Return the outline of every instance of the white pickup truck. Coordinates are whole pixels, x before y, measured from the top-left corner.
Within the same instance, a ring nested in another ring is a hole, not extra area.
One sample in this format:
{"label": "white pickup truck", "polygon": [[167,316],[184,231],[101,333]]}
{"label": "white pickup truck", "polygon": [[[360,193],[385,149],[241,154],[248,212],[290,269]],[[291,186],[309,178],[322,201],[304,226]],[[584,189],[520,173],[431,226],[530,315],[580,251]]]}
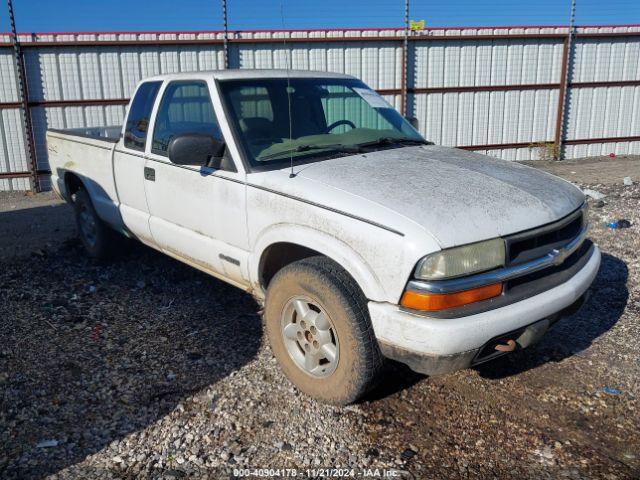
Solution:
{"label": "white pickup truck", "polygon": [[326,402],[345,404],[356,400],[373,384],[385,357],[405,363],[415,371],[434,375],[472,366],[536,342],[560,316],[577,309],[599,268],[600,250],[588,239],[585,199],[580,190],[565,181],[532,168],[427,142],[405,119],[374,91],[352,76],[319,72],[263,70],[233,70],[158,76],[141,81],[130,103],[124,126],[47,131],[47,142],[54,189],[75,207],[80,236],[90,256],[106,257],[117,241],[116,231],[251,293],[264,307],[265,326],[273,352],[287,377],[301,390]]}

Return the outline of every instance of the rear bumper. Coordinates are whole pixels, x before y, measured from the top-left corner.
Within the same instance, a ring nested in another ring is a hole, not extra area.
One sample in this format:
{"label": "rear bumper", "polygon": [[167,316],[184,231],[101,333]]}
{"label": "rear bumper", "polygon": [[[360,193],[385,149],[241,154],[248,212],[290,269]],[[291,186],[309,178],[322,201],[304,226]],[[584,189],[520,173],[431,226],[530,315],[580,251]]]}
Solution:
{"label": "rear bumper", "polygon": [[430,318],[401,310],[398,306],[385,303],[369,302],[369,309],[375,333],[384,355],[408,365],[418,372],[432,375],[450,372],[491,359],[495,356],[485,355],[486,347],[491,342],[508,334],[515,339],[521,349],[539,340],[551,324],[563,315],[575,310],[581,304],[583,296],[598,272],[601,256],[598,248],[594,247],[586,264],[573,276],[564,283],[536,295],[502,307],[476,314],[457,318]]}

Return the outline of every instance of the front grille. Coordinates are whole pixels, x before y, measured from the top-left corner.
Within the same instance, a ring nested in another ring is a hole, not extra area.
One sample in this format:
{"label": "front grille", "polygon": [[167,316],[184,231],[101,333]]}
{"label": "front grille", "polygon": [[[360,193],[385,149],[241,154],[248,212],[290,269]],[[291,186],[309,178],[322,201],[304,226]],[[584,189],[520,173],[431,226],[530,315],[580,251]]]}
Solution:
{"label": "front grille", "polygon": [[580,263],[579,268],[583,268],[582,267],[588,258],[587,254],[592,250],[593,244],[588,238],[578,249],[565,259],[561,265],[553,266],[542,270],[509,280],[504,285],[505,292],[513,293],[538,291],[541,286],[544,289],[551,284],[555,285],[561,283],[558,279],[566,282],[567,277],[562,273],[568,271],[573,271],[575,266]]}
{"label": "front grille", "polygon": [[584,224],[585,220],[583,209],[578,210],[557,222],[535,229],[506,237],[507,255],[507,266],[517,265],[543,256],[549,253],[554,249],[562,247],[568,243],[578,235]]}

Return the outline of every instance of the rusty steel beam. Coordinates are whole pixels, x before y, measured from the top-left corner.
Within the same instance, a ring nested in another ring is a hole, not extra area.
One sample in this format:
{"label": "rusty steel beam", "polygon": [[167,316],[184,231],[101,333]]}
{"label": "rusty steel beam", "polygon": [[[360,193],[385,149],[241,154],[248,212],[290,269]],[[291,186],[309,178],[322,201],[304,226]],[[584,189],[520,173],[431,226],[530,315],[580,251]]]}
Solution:
{"label": "rusty steel beam", "polygon": [[562,155],[560,151],[562,142],[563,130],[564,114],[566,99],[567,84],[569,80],[568,75],[570,47],[570,41],[568,36],[564,39],[563,46],[559,90],[557,107],[556,110],[556,121],[554,137],[554,145],[558,152],[558,155]]}
{"label": "rusty steel beam", "polygon": [[575,9],[576,5],[575,0],[571,0],[570,7],[569,22],[567,35],[563,41],[563,47],[561,69],[560,85],[557,108],[557,115],[555,129],[553,150],[555,159],[560,160],[564,159],[564,148],[563,141],[565,140],[567,115],[567,103],[569,100],[569,91],[571,87],[572,61],[572,55],[573,41],[575,34]]}
{"label": "rusty steel beam", "polygon": [[577,32],[573,34],[574,37],[583,38],[609,38],[614,37],[612,38],[627,37],[636,37],[640,36],[640,31],[635,31],[633,32],[612,32],[608,33],[604,32],[595,33],[581,33]]}
{"label": "rusty steel beam", "polygon": [[553,83],[546,83],[544,84],[527,84],[505,85],[466,86],[436,87],[420,87],[409,89],[410,93],[421,94],[444,93],[482,92],[501,91],[524,90],[532,90],[555,89],[559,87],[559,84]]}
{"label": "rusty steel beam", "polygon": [[3,172],[1,173],[0,174],[0,179],[24,178],[31,177],[33,173],[29,172]]}
{"label": "rusty steel beam", "polygon": [[[545,83],[543,84],[521,84],[499,85],[461,86],[435,87],[422,87],[408,88],[407,92],[411,94],[455,93],[470,92],[514,91],[523,90],[547,90],[560,89],[561,83]],[[640,80],[616,80],[612,81],[574,82],[566,84],[573,89],[582,88],[615,87],[640,86]],[[402,90],[392,88],[390,89],[378,89],[377,92],[382,95],[394,95],[401,94]]]}
{"label": "rusty steel beam", "polygon": [[604,81],[582,82],[572,82],[568,84],[570,88],[574,89],[577,88],[587,88],[610,87],[617,87],[636,86],[640,86],[640,80],[622,80],[618,81]]}
{"label": "rusty steel beam", "polygon": [[376,89],[376,92],[381,95],[397,95],[402,93],[402,89],[400,88],[392,88],[388,89]]}
{"label": "rusty steel beam", "polygon": [[400,112],[402,116],[406,116],[407,105],[408,95],[407,97],[408,87],[408,53],[409,45],[408,47],[409,37],[409,0],[405,0],[404,19],[405,23],[404,28],[402,46],[401,73],[401,91],[400,93],[401,97]]}
{"label": "rusty steel beam", "polygon": [[[111,40],[33,41],[21,43],[22,48],[81,46],[121,46],[154,45],[224,45],[224,38],[211,38],[209,39],[170,39],[148,40]],[[497,34],[445,35],[416,35],[408,37],[410,42],[436,41],[500,40],[505,39],[517,40],[530,39],[552,39],[563,40],[568,37],[567,33],[520,33],[514,34],[501,33]],[[286,37],[288,43],[379,42],[404,42],[404,35],[374,35],[370,36],[312,37]],[[573,33],[576,38],[617,38],[636,37],[640,36],[640,32],[611,32]],[[275,37],[263,38],[242,38],[231,35],[228,39],[228,43],[254,43],[258,44],[282,42],[282,38]],[[10,47],[12,43],[0,43],[0,47]],[[242,32],[233,32],[237,34]]]}
{"label": "rusty steel beam", "polygon": [[28,105],[29,99],[28,85],[24,57],[18,37],[16,27],[12,0],[7,0],[8,11],[11,31],[10,40],[13,50],[14,58],[18,80],[18,98],[21,105],[22,115],[22,125],[24,132],[25,151],[31,174],[30,186],[32,191],[40,192],[37,169],[37,162],[32,120],[30,110]]}
{"label": "rusty steel beam", "polygon": [[[224,46],[224,39],[172,39],[150,40],[106,40],[40,41],[27,42],[22,44],[23,48],[52,47],[112,46],[127,46],[164,45],[171,46],[186,45],[217,45]],[[567,35],[561,34],[533,34],[527,35],[515,34],[511,35],[505,34],[497,34],[495,35],[475,35],[453,36],[446,35],[414,36],[409,37],[409,41],[455,41],[482,40],[540,38],[549,38],[562,39]],[[287,43],[334,43],[357,42],[404,42],[404,37],[399,35],[387,36],[363,36],[357,37],[353,36],[339,37],[286,37]],[[230,36],[227,43],[246,44],[265,44],[282,43],[284,37],[256,38],[235,38]]]}
{"label": "rusty steel beam", "polygon": [[[509,91],[528,90],[547,90],[560,88],[560,84],[554,83],[546,83],[542,84],[489,85],[471,86],[427,87],[406,88],[408,94],[424,94],[447,93]],[[129,103],[129,98],[116,98],[114,99],[79,99],[57,100],[38,100],[29,102],[29,107],[51,107],[117,105],[125,105]],[[624,80],[618,81],[578,82],[568,84],[573,88],[621,87],[628,86],[640,86],[640,80]],[[402,95],[402,88],[376,89],[380,95]],[[20,108],[21,103],[17,102],[0,103],[0,109]]]}
{"label": "rusty steel beam", "polygon": [[[474,92],[509,91],[526,90],[542,90],[555,89],[559,88],[559,84],[551,83],[543,84],[528,84],[506,85],[492,85],[470,86],[431,87],[422,87],[408,88],[406,93],[415,94],[457,93]],[[402,93],[402,89],[377,89],[376,91],[381,95],[396,95]]]}
{"label": "rusty steel beam", "polygon": [[0,103],[0,109],[13,109],[20,108],[22,107],[22,103],[20,102],[4,102]]}
{"label": "rusty steel beam", "polygon": [[[541,144],[552,144],[554,141],[535,141],[533,142],[522,142],[510,143],[496,144],[476,145],[458,146],[454,148],[457,148],[471,151],[480,150],[496,150],[507,149],[530,148],[534,148]],[[628,136],[626,137],[613,137],[603,138],[583,139],[565,140],[563,144],[567,145],[597,144],[600,143],[610,143],[629,142],[640,141],[640,136]]]}
{"label": "rusty steel beam", "polygon": [[[0,172],[0,179],[24,178],[31,177],[33,173],[29,172]],[[51,170],[38,170],[38,175],[51,175]]]}
{"label": "rusty steel beam", "polygon": [[[508,149],[525,148],[529,148],[533,146],[533,142],[521,142],[519,143],[490,144],[482,145],[476,145],[460,146],[454,147],[460,149],[472,151],[479,150],[493,150]],[[544,141],[540,143],[545,143]]]}
{"label": "rusty steel beam", "polygon": [[223,45],[223,40],[219,39],[188,39],[184,40],[176,39],[166,40],[89,40],[67,41],[36,41],[23,43],[21,48],[56,47],[71,47],[94,46],[146,46],[169,45]]}
{"label": "rusty steel beam", "polygon": [[[554,83],[547,83],[543,84],[492,85],[471,86],[431,87],[424,87],[408,88],[406,93],[417,94],[450,93],[500,91],[535,90],[557,89],[561,85]],[[61,100],[38,100],[29,102],[29,107],[56,107],[79,106],[118,105],[125,105],[129,103],[129,98],[117,98],[113,99],[83,99]],[[619,81],[577,82],[570,84],[571,88],[623,87],[626,86],[640,86],[640,80],[625,80]],[[377,92],[382,95],[399,95],[403,92],[401,88],[391,88],[389,89],[376,89]],[[0,104],[0,109],[20,108],[21,102],[6,102]]]}
{"label": "rusty steel beam", "polygon": [[[90,40],[58,41],[35,41],[22,43],[22,48],[52,47],[110,46],[167,45],[224,45],[224,39],[170,39],[148,40]],[[465,35],[417,35],[408,37],[410,42],[437,41],[501,40],[546,39],[564,40],[568,35],[564,33],[552,33],[548,34],[487,34]],[[285,39],[289,43],[304,43],[369,42],[404,42],[404,37],[400,35],[384,36],[378,35],[373,36],[313,37],[289,37]],[[640,32],[612,32],[610,33],[579,33],[574,36],[581,38],[619,38],[640,36]],[[227,42],[241,44],[246,43],[265,44],[282,42],[282,38],[277,37],[263,38],[241,38],[230,36]],[[7,42],[0,46],[11,46]]]}
{"label": "rusty steel beam", "polygon": [[227,10],[227,4],[226,0],[222,0],[223,23],[224,29],[223,45],[224,61],[224,68],[229,70],[229,50],[228,46],[229,42],[228,19]]}
{"label": "rusty steel beam", "polygon": [[115,99],[87,99],[65,100],[47,100],[29,101],[29,107],[58,107],[81,106],[119,105],[124,105],[128,104],[129,100],[128,98],[119,98]]}
{"label": "rusty steel beam", "polygon": [[612,143],[629,142],[633,142],[640,141],[640,136],[627,136],[623,137],[617,137],[599,138],[587,139],[565,140],[564,144],[568,145],[592,144],[603,143]]}

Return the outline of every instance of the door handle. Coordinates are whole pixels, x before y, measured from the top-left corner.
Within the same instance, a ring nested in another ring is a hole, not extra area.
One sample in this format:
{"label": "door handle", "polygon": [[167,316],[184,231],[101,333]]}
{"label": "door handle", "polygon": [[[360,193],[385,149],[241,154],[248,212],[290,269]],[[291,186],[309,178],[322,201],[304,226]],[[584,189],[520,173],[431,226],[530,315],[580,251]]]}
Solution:
{"label": "door handle", "polygon": [[154,181],[155,181],[155,170],[152,168],[148,167],[144,167],[144,176],[145,180]]}

